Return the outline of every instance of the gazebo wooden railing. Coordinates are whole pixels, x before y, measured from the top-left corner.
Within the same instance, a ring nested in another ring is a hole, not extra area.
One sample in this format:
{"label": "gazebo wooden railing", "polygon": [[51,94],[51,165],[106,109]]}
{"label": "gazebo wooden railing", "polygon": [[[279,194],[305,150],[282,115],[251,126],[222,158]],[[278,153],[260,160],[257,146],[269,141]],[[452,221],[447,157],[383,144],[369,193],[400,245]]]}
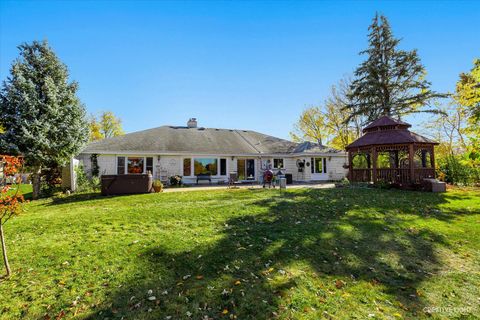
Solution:
{"label": "gazebo wooden railing", "polygon": [[[398,183],[410,183],[411,181],[409,168],[383,168],[381,169],[377,169],[377,182]],[[351,180],[358,182],[371,182],[373,169],[357,169],[353,168]],[[420,183],[423,179],[428,178],[435,178],[435,169],[431,168],[414,168],[414,183]]]}
{"label": "gazebo wooden railing", "polygon": [[409,131],[410,124],[384,116],[373,122],[363,130],[364,135],[348,146],[347,149],[349,156],[349,179],[354,182],[371,182],[375,183],[379,182],[402,185],[409,185],[422,183],[423,179],[430,178],[435,178],[435,170],[434,145],[437,143],[419,135]]}

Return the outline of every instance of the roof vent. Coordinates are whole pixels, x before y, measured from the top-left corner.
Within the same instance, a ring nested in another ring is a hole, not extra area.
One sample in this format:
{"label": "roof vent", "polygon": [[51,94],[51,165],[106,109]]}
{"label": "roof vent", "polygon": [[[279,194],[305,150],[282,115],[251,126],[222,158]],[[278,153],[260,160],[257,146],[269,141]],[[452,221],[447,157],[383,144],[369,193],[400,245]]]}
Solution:
{"label": "roof vent", "polygon": [[190,128],[197,128],[197,119],[195,118],[190,118],[187,123],[187,127]]}

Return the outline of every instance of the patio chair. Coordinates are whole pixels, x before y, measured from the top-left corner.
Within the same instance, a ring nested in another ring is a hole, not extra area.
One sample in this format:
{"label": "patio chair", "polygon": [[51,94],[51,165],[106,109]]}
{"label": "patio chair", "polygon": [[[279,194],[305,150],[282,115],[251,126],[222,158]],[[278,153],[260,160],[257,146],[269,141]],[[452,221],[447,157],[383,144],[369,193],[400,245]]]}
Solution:
{"label": "patio chair", "polygon": [[234,185],[238,183],[238,176],[237,172],[231,172],[229,173],[228,188],[232,188],[236,186]]}

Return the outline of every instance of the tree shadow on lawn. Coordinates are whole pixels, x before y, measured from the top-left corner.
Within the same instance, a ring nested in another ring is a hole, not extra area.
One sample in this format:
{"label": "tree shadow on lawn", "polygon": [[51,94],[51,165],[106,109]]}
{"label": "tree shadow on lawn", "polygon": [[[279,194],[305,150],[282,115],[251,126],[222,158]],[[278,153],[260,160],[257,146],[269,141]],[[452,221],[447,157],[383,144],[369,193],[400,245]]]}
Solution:
{"label": "tree shadow on lawn", "polygon": [[[342,309],[338,305],[344,303],[342,294],[351,290],[375,290],[380,297],[362,296],[362,291],[351,298],[376,312],[376,302],[394,297],[393,304],[397,311],[411,317],[420,313],[424,305],[417,291],[419,285],[441,268],[433,244],[448,246],[442,235],[427,229],[404,228],[396,219],[397,208],[385,202],[358,200],[373,193],[358,194],[331,189],[327,190],[304,190],[293,193],[272,192],[272,199],[255,200],[251,205],[264,209],[261,214],[235,217],[228,220],[221,232],[222,239],[210,245],[197,246],[186,252],[172,252],[164,247],[147,248],[138,258],[139,274],[112,293],[111,300],[89,318],[159,319],[209,318],[268,319],[287,313],[293,318],[292,309],[298,312],[322,312],[328,305],[335,310]],[[292,297],[292,293],[302,285],[311,293],[302,301]],[[430,196],[429,210],[446,202],[445,195]],[[405,208],[400,212],[422,215],[418,210]],[[439,214],[440,219],[454,219],[454,214]],[[300,263],[305,266],[302,271],[292,266]],[[305,277],[305,271],[314,282],[309,284]],[[409,205],[408,195],[400,205]],[[361,318],[368,315],[350,311]],[[154,301],[147,300],[149,295],[156,296]],[[347,212],[352,209],[358,210],[353,215]],[[354,198],[347,201],[346,196]],[[378,191],[382,194],[390,191]]]}
{"label": "tree shadow on lawn", "polygon": [[[129,197],[134,197],[140,194],[124,195],[111,195],[105,196],[98,192],[87,192],[85,193],[75,193],[67,196],[63,196],[51,197],[52,201],[45,204],[45,205],[50,206],[77,203],[81,203],[89,201],[104,200],[113,198],[126,199]],[[150,194],[149,192],[145,194]]]}

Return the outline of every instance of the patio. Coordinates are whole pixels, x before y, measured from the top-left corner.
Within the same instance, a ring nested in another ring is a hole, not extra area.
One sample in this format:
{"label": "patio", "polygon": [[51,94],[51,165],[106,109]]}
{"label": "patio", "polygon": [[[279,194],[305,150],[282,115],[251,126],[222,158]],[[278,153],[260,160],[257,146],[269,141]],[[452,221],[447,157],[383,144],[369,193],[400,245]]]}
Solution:
{"label": "patio", "polygon": [[[213,190],[223,190],[228,189],[228,185],[190,185],[187,187],[168,187],[163,189],[163,192],[175,192]],[[326,189],[335,188],[335,183],[331,182],[300,182],[287,185],[287,189],[299,189],[303,188],[316,189]],[[252,184],[239,184],[234,187],[229,189],[263,189],[263,185],[258,183]],[[280,189],[277,185],[275,189]]]}

